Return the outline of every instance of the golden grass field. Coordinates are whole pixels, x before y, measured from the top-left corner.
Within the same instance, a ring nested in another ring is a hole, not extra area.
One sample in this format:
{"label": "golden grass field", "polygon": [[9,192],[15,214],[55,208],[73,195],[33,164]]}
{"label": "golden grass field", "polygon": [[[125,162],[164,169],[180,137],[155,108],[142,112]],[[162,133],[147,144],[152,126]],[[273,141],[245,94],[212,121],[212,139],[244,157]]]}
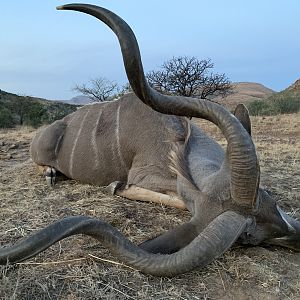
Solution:
{"label": "golden grass field", "polygon": [[[172,278],[160,278],[144,275],[123,265],[96,241],[88,237],[76,236],[62,241],[36,257],[20,264],[0,267],[0,299],[194,299],[300,299],[300,253],[277,247],[235,247],[207,267]],[[104,219],[121,230],[130,239],[138,243],[187,220],[190,216],[187,212],[154,204],[135,202],[118,197],[111,197],[103,193],[103,188],[81,184],[72,180],[60,181],[53,189],[47,186],[43,177],[37,175],[35,167],[29,157],[29,144],[35,130],[28,128],[0,130],[0,246],[8,245],[60,218],[71,215],[87,215]],[[296,216],[300,216],[299,182],[300,176],[300,114],[253,118],[253,136],[260,159],[262,174],[262,184],[267,187],[283,208]],[[223,144],[224,142],[217,129],[206,122],[196,120]]]}

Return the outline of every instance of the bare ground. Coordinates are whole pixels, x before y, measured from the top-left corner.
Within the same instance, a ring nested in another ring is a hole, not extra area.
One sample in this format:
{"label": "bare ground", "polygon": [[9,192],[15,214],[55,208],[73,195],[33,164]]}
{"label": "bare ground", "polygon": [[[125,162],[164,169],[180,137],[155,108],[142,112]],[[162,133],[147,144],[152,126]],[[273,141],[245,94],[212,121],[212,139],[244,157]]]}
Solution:
{"label": "bare ground", "polygon": [[[90,238],[78,236],[60,242],[35,258],[18,265],[0,267],[0,299],[300,299],[300,254],[286,249],[257,247],[243,248],[235,247],[204,269],[198,270],[172,278],[160,278],[144,275],[123,265],[96,241]],[[60,218],[71,215],[88,215],[104,219],[118,228],[134,242],[140,242],[187,220],[189,216],[187,212],[152,204],[131,201],[118,197],[111,197],[103,193],[103,188],[80,184],[71,180],[59,182],[53,189],[46,186],[44,178],[37,175],[35,167],[29,158],[29,143],[35,131],[28,128],[21,128],[14,130],[0,130],[0,246],[7,245]],[[260,118],[253,118],[253,133],[261,163],[263,184],[268,188],[284,209],[299,217],[300,213],[299,185],[300,171],[300,114]],[[224,143],[217,129],[200,121],[203,126]]]}

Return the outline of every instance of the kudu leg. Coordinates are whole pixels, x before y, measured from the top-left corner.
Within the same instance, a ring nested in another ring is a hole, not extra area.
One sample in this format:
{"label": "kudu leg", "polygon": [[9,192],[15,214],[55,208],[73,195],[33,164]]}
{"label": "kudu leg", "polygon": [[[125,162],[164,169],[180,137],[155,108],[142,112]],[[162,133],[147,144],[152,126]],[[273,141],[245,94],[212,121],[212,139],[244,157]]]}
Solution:
{"label": "kudu leg", "polygon": [[169,195],[153,191],[133,185],[124,188],[124,184],[120,182],[112,182],[106,189],[108,193],[124,197],[131,200],[135,200],[156,203],[161,204],[182,209],[186,209],[185,203],[177,196],[173,195]]}
{"label": "kudu leg", "polygon": [[57,173],[55,168],[49,166],[45,166],[39,165],[37,167],[39,175],[45,176],[47,184],[47,185],[52,186],[54,186],[56,182],[56,177]]}

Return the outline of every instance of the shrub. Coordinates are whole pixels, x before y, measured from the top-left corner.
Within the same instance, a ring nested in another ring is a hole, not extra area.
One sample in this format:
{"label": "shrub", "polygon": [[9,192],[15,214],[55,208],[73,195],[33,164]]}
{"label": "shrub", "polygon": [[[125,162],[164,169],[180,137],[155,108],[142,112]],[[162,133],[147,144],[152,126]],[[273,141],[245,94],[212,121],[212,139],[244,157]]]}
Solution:
{"label": "shrub", "polygon": [[258,116],[259,115],[270,115],[274,114],[273,108],[268,102],[261,100],[254,100],[253,102],[249,103],[248,108],[250,115]]}
{"label": "shrub", "polygon": [[292,113],[296,113],[300,111],[300,96],[298,97],[294,97],[291,95],[292,96],[288,96],[284,97],[284,96],[276,98],[272,101],[272,103],[275,109],[278,114]]}
{"label": "shrub", "polygon": [[25,124],[36,128],[37,127],[38,127],[45,123],[45,119],[47,119],[47,115],[46,113],[47,111],[45,106],[39,103],[32,103],[28,108],[27,113],[26,113],[24,122]]}
{"label": "shrub", "polygon": [[62,118],[68,114],[77,110],[77,106],[63,103],[44,100],[43,99],[26,96],[21,96],[5,92],[0,90],[0,128],[6,128],[13,127],[19,125],[27,125],[35,127],[38,127],[44,124],[48,124],[58,119]]}
{"label": "shrub", "polygon": [[56,103],[50,103],[52,104],[47,107],[47,116],[45,120],[45,123],[51,123],[59,119],[61,119],[67,115],[77,110],[77,108],[75,105]]}
{"label": "shrub", "polygon": [[6,108],[0,107],[0,128],[9,128],[14,126],[13,116],[11,112]]}
{"label": "shrub", "polygon": [[272,115],[283,114],[296,113],[300,111],[300,95],[297,93],[289,93],[285,92],[284,94],[277,94],[271,97],[266,100],[255,100],[248,104],[249,113],[254,116],[261,115]]}

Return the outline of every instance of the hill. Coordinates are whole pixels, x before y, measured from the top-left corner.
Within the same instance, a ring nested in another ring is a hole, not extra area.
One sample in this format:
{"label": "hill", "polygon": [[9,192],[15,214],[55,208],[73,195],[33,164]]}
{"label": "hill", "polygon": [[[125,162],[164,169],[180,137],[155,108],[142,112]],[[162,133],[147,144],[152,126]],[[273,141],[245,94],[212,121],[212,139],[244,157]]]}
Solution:
{"label": "hill", "polygon": [[69,100],[68,100],[61,101],[68,104],[80,105],[84,105],[89,104],[93,102],[89,97],[83,95],[79,95],[79,96],[74,97]]}
{"label": "hill", "polygon": [[50,123],[65,116],[66,115],[76,110],[76,105],[67,104],[57,101],[50,101],[45,99],[33,97],[25,96],[21,96],[11,93],[0,90],[0,128],[13,127],[17,125],[28,125],[32,126],[37,127],[41,125]]}
{"label": "hill", "polygon": [[233,94],[230,95],[225,98],[218,97],[213,100],[216,101],[221,104],[227,107],[228,109],[233,110],[236,106],[237,104],[242,103],[246,104],[246,105],[255,100],[262,100],[266,99],[275,93],[272,89],[268,88],[261,84],[252,82],[236,82],[238,83],[233,83]]}
{"label": "hill", "polygon": [[252,115],[272,115],[290,113],[296,113],[300,111],[300,79],[298,79],[290,86],[281,92],[275,93],[271,95],[264,101],[256,100],[249,104],[248,107]]}
{"label": "hill", "polygon": [[300,79],[297,80],[290,86],[285,90],[283,91],[288,91],[300,93]]}

